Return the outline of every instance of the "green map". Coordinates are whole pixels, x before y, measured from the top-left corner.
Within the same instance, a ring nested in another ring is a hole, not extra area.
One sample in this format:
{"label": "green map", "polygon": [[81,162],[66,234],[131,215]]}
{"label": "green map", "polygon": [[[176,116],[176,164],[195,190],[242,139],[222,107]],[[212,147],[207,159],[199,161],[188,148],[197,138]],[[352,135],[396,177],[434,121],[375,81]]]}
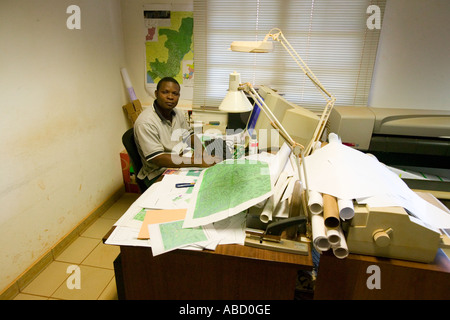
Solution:
{"label": "green map", "polygon": [[191,228],[182,228],[183,224],[182,220],[178,221],[161,224],[159,226],[163,244],[164,246],[164,250],[168,250],[179,247],[185,245],[208,240],[207,236],[201,227]]}
{"label": "green map", "polygon": [[193,12],[175,12],[177,11],[165,12],[167,14],[163,17],[151,18],[145,18],[147,31],[145,46],[146,44],[146,75],[147,83],[157,83],[161,78],[169,76],[175,78],[181,84],[187,85],[193,78],[194,71],[193,56]]}
{"label": "green map", "polygon": [[271,191],[271,182],[269,174],[262,174],[268,171],[268,164],[265,162],[250,160],[238,160],[230,161],[230,160],[215,165],[205,170],[203,178],[198,194],[193,217],[194,219],[208,216],[217,212],[223,211],[264,195]]}

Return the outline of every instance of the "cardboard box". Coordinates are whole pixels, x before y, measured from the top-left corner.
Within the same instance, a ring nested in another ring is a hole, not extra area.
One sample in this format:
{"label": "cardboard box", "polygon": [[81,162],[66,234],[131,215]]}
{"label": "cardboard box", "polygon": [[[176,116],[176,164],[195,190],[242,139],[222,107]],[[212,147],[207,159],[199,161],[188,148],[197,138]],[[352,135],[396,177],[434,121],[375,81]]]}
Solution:
{"label": "cardboard box", "polygon": [[139,100],[134,100],[134,101],[123,106],[123,110],[126,112],[128,117],[133,125],[135,125],[134,124],[136,120],[139,115],[143,110],[142,106]]}
{"label": "cardboard box", "polygon": [[136,182],[136,173],[135,173],[131,163],[130,160],[128,153],[124,149],[120,154],[121,165],[124,184],[125,186],[125,191],[129,193],[140,193],[139,187],[138,186]]}

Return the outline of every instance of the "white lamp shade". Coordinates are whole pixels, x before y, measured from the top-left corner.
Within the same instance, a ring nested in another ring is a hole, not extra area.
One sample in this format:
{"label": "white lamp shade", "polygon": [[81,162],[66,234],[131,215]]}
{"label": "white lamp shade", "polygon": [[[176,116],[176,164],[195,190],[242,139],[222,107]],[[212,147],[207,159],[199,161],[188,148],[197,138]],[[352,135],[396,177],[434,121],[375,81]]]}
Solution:
{"label": "white lamp shade", "polygon": [[241,52],[260,53],[267,53],[273,50],[273,43],[268,41],[235,41],[231,43],[230,48],[233,51]]}
{"label": "white lamp shade", "polygon": [[230,74],[229,84],[229,88],[228,92],[219,107],[219,110],[222,111],[232,113],[239,113],[251,111],[254,108],[246,96],[243,91],[239,90],[238,89],[240,82],[240,74],[235,72]]}

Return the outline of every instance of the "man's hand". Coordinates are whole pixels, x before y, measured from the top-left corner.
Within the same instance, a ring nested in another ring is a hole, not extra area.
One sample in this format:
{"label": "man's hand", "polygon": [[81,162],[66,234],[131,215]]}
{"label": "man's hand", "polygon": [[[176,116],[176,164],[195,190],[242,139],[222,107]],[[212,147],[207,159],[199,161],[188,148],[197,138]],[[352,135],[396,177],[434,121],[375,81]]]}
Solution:
{"label": "man's hand", "polygon": [[193,162],[197,164],[201,167],[205,168],[210,167],[222,161],[222,159],[208,155],[206,151],[204,151],[203,154],[203,156],[197,157],[194,155],[192,159],[193,159]]}

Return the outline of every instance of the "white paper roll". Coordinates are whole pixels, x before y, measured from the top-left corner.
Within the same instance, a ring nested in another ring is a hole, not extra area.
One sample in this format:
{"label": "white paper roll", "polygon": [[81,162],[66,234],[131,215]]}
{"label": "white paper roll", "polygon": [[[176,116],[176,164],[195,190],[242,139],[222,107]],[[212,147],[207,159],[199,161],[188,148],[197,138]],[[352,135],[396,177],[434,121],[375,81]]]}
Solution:
{"label": "white paper roll", "polygon": [[347,257],[349,253],[347,243],[341,227],[340,227],[336,230],[338,230],[340,239],[340,243],[337,245],[332,247],[333,253],[337,258],[342,259],[343,259]]}
{"label": "white paper roll", "polygon": [[311,152],[312,154],[315,150],[320,148],[322,144],[322,142],[320,141],[316,141],[313,146],[312,148],[312,152]]}
{"label": "white paper roll", "polygon": [[121,71],[122,76],[124,83],[127,89],[128,88],[132,87],[132,85],[126,68],[122,68]]}
{"label": "white paper roll", "polygon": [[337,246],[339,245],[341,240],[339,232],[339,230],[337,229],[326,228],[326,232],[327,238],[331,246]]}
{"label": "white paper roll", "polygon": [[261,222],[266,223],[272,221],[272,216],[274,208],[274,197],[272,194],[267,200],[264,206],[263,210],[260,215],[260,218]]}
{"label": "white paper roll", "polygon": [[308,207],[313,215],[317,214],[321,214],[323,211],[323,198],[321,193],[319,192],[310,190],[309,192]]}
{"label": "white paper roll", "polygon": [[339,211],[340,218],[344,220],[347,220],[353,218],[355,213],[354,211],[353,200],[343,199],[338,198],[337,202]]}
{"label": "white paper roll", "polygon": [[328,137],[329,144],[330,143],[341,143],[341,139],[340,138],[337,134],[333,133],[330,133]]}
{"label": "white paper roll", "polygon": [[277,151],[276,157],[271,163],[271,167],[270,169],[273,176],[272,177],[275,184],[286,165],[288,160],[291,153],[291,150],[289,146],[285,143],[284,143],[278,152]]}
{"label": "white paper roll", "polygon": [[260,216],[260,220],[265,223],[272,221],[273,212],[279,203],[283,193],[286,188],[289,181],[287,172],[283,171],[280,175],[274,187],[274,192],[272,196],[267,200],[262,212]]}
{"label": "white paper roll", "polygon": [[329,250],[331,246],[326,235],[326,231],[325,229],[323,216],[320,214],[316,215],[312,215],[311,219],[312,231],[313,240],[313,244],[317,251],[322,252]]}
{"label": "white paper roll", "polygon": [[136,93],[135,95],[134,89],[132,85],[126,68],[122,68],[121,71],[122,77],[125,85],[127,89],[130,100],[133,101],[137,100]]}
{"label": "white paper roll", "polygon": [[285,190],[288,185],[290,180],[289,179],[288,174],[286,171],[282,171],[274,187],[274,206],[276,206],[280,200]]}

